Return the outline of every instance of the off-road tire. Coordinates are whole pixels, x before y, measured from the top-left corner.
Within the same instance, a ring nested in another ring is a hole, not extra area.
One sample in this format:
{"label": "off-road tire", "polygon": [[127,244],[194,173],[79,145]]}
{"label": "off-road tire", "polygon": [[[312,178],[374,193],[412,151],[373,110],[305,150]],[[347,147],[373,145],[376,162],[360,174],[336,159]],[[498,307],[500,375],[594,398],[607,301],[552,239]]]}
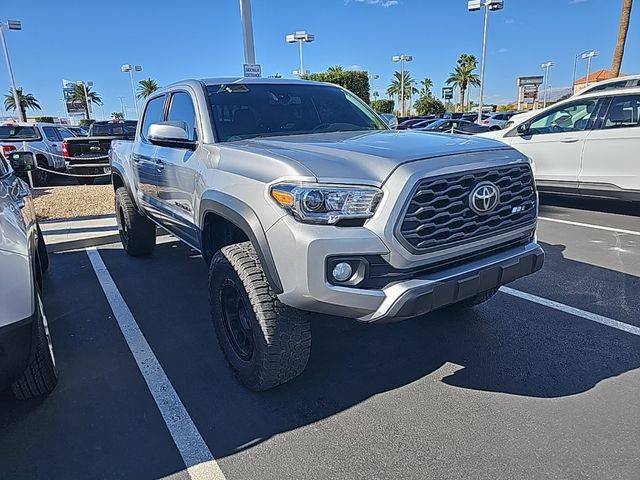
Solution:
{"label": "off-road tire", "polygon": [[32,346],[33,356],[31,362],[21,377],[12,384],[11,389],[15,397],[20,400],[25,400],[50,394],[54,389],[58,381],[58,372],[55,363],[55,358],[50,343],[50,337],[48,331],[48,327],[42,304],[40,297],[39,288],[36,287],[36,306],[37,318],[34,325],[33,342]]}
{"label": "off-road tire", "polygon": [[[268,283],[255,250],[249,241],[224,247],[215,253],[210,264],[209,285],[210,309],[218,340],[226,358],[234,373],[241,383],[251,390],[260,391],[270,389],[293,379],[303,372],[309,359],[311,347],[311,330],[309,314],[284,305],[280,302]],[[246,302],[247,319],[250,327],[253,344],[251,358],[243,359],[237,352],[223,316],[222,289],[226,287],[237,288],[240,301]]]}
{"label": "off-road tire", "polygon": [[475,296],[468,298],[452,305],[453,308],[460,309],[464,309],[471,308],[486,302],[492,298],[498,291],[498,288],[494,288],[475,295]]}
{"label": "off-road tire", "polygon": [[134,257],[148,255],[152,253],[155,247],[156,241],[156,228],[154,223],[140,213],[130,197],[125,187],[121,187],[116,190],[115,197],[115,209],[119,232],[122,244],[125,251],[130,255]]}
{"label": "off-road tire", "polygon": [[[42,170],[38,168],[31,173],[34,186],[39,187],[45,186],[48,182],[50,176],[49,172]],[[47,169],[51,169],[48,162],[46,158],[40,155],[36,155],[36,166]]]}
{"label": "off-road tire", "polygon": [[93,185],[95,180],[95,178],[93,177],[76,177],[77,182],[81,185]]}

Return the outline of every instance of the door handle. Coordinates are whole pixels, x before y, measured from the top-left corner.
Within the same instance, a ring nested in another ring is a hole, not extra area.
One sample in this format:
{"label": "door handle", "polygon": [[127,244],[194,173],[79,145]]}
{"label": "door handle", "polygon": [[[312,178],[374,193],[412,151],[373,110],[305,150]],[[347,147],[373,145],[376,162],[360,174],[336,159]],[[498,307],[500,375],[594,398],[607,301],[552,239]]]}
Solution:
{"label": "door handle", "polygon": [[164,170],[165,166],[163,161],[159,160],[156,160],[156,168],[159,172],[160,171]]}
{"label": "door handle", "polygon": [[565,138],[561,139],[561,142],[566,143],[574,143],[579,141],[579,138],[569,137],[567,138]]}
{"label": "door handle", "polygon": [[132,161],[136,163],[139,163],[141,159],[139,155],[135,154],[132,154],[131,157]]}

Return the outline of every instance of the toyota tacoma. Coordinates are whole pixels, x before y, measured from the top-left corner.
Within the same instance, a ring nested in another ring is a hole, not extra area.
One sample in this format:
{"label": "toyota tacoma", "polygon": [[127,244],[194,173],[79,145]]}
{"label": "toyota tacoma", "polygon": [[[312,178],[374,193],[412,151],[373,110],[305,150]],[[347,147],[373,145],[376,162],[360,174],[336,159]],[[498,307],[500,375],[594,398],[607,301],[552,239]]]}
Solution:
{"label": "toyota tacoma", "polygon": [[444,134],[391,130],[360,98],[335,85],[293,80],[222,78],[184,81],[159,90],[147,99],[134,141],[113,140],[110,155],[118,224],[124,250],[134,257],[153,253],[158,225],[200,253],[209,266],[208,291],[212,320],[223,352],[239,380],[250,389],[265,390],[290,380],[304,371],[311,349],[310,312],[353,318],[368,324],[413,318],[450,305],[474,306],[491,298],[502,285],[541,269],[545,254],[536,242],[537,196],[530,160],[515,150],[495,141]]}

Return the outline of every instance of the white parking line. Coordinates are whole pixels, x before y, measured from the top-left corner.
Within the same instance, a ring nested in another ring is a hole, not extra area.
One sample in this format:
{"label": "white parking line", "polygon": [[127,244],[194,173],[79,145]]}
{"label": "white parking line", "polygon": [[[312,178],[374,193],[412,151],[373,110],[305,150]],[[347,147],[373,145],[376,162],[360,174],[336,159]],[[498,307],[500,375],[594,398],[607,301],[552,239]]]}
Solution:
{"label": "white parking line", "polygon": [[539,220],[545,221],[565,224],[587,228],[597,229],[600,230],[626,234],[640,236],[640,231],[635,231],[597,225],[570,221],[546,217],[538,217]]}
{"label": "white parking line", "polygon": [[501,287],[500,291],[507,294],[536,303],[545,306],[607,326],[638,336],[640,336],[640,328],[635,326],[631,325],[600,315],[573,307],[565,305],[561,303],[524,292],[507,287]]}
{"label": "white parking line", "polygon": [[211,480],[224,480],[225,477],[170,381],[141,331],[124,299],[118,290],[100,255],[94,246],[86,249],[87,254],[117,322],[129,348],[183,460],[190,478],[194,480],[206,479]]}

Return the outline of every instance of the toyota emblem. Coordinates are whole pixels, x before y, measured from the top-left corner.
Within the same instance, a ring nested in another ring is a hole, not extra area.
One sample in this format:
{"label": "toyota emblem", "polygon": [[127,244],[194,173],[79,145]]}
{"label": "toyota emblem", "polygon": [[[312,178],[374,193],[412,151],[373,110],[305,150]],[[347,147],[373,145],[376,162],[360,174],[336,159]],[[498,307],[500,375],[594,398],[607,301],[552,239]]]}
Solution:
{"label": "toyota emblem", "polygon": [[469,197],[469,204],[472,210],[479,214],[485,214],[493,211],[498,204],[500,195],[499,188],[494,184],[490,182],[482,182],[474,188]]}

